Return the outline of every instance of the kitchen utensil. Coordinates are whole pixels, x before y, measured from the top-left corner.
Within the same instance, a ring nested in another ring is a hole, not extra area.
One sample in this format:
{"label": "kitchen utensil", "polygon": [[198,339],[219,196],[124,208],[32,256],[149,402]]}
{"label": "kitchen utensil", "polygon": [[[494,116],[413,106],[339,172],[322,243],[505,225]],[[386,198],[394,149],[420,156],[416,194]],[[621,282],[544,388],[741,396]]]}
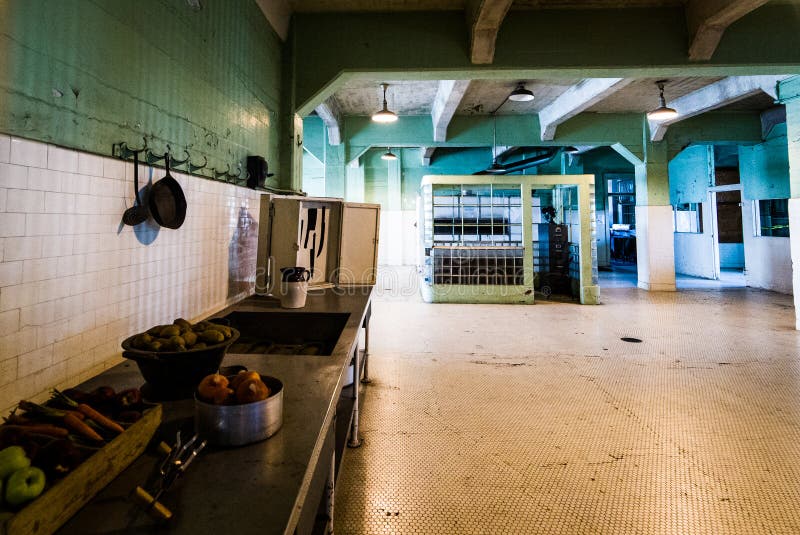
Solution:
{"label": "kitchen utensil", "polygon": [[310,272],[303,267],[295,266],[297,267],[287,267],[281,268],[282,277],[280,291],[281,308],[301,308],[305,305],[307,293],[307,282],[310,277]]}
{"label": "kitchen utensil", "polygon": [[138,225],[146,220],[148,216],[148,210],[146,206],[144,206],[140,198],[139,191],[138,174],[139,168],[138,151],[134,151],[134,182],[135,204],[124,211],[122,219],[124,224],[132,226]]}
{"label": "kitchen utensil", "polygon": [[207,403],[195,397],[195,425],[197,433],[208,440],[212,444],[222,446],[238,446],[264,440],[275,434],[282,427],[283,397],[283,384],[279,379],[261,374],[262,380],[270,390],[271,394],[267,399],[251,403],[238,405],[215,405]]}
{"label": "kitchen utensil", "polygon": [[153,185],[150,192],[149,199],[150,210],[157,223],[163,227],[174,229],[179,228],[183,223],[185,219],[187,207],[186,199],[183,191],[179,183],[170,175],[170,156],[168,152],[165,156],[165,165],[166,173],[164,177]]}
{"label": "kitchen utensil", "polygon": [[317,214],[317,208],[310,208],[308,211],[308,225],[306,231],[306,235],[304,244],[304,248],[307,248],[308,246],[309,235],[312,230],[316,230]]}
{"label": "kitchen utensil", "polygon": [[321,219],[320,236],[319,246],[317,249],[316,257],[320,257],[323,246],[325,237],[326,223],[326,207],[322,207]]}
{"label": "kitchen utensil", "polygon": [[312,247],[310,251],[310,276],[312,279],[314,275],[315,263],[316,238],[316,233],[315,231],[312,241]]}
{"label": "kitchen utensil", "polygon": [[203,440],[197,447],[192,447],[198,439],[198,435],[194,435],[189,441],[182,445],[180,432],[178,430],[175,447],[170,447],[162,442],[159,448],[168,454],[159,468],[160,478],[150,493],[141,486],[136,487],[134,497],[139,503],[147,507],[149,513],[160,520],[169,520],[172,516],[172,512],[157,500],[167,491],[178,478],[182,476],[198,455],[207,445],[207,441]]}
{"label": "kitchen utensil", "polygon": [[302,240],[304,228],[304,220],[301,220],[300,235],[299,233],[300,239],[299,237],[298,243]]}
{"label": "kitchen utensil", "polygon": [[191,392],[204,377],[217,371],[229,346],[239,339],[240,334],[238,330],[231,328],[231,338],[219,344],[199,349],[193,349],[185,351],[157,352],[149,351],[133,348],[131,344],[136,335],[129,337],[122,342],[123,351],[122,356],[136,362],[142,375],[149,385],[156,391],[173,393],[177,390],[182,390],[190,398]]}

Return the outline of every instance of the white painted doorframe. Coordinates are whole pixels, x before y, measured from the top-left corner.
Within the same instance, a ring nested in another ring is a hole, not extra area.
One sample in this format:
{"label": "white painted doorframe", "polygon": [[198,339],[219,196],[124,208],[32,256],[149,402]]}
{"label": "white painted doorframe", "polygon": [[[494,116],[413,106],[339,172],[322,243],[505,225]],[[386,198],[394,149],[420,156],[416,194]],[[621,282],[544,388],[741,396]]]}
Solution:
{"label": "white painted doorframe", "polygon": [[[721,273],[720,260],[719,245],[717,193],[721,192],[736,191],[742,192],[742,184],[732,184],[730,185],[708,187],[709,205],[711,209],[712,237],[712,252],[713,260],[712,264],[714,269],[714,279],[719,280]],[[746,268],[746,255],[745,257],[745,270]],[[740,203],[741,201],[741,192],[740,194]]]}

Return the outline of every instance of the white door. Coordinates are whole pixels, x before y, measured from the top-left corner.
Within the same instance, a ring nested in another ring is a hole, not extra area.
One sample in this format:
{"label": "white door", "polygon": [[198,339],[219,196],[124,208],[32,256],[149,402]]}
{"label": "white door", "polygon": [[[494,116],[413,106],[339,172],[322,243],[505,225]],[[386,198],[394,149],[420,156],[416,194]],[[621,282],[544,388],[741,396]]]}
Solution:
{"label": "white door", "polygon": [[380,209],[379,204],[344,203],[342,216],[340,258],[337,281],[340,285],[346,284],[361,285],[374,285],[376,281]]}

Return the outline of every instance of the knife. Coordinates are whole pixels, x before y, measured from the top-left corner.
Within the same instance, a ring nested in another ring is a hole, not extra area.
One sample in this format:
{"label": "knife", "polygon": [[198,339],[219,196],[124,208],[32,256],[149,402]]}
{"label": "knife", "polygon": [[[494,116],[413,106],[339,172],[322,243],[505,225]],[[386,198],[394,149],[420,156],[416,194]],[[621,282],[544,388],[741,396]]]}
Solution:
{"label": "knife", "polygon": [[326,221],[326,207],[322,207],[320,235],[319,247],[317,249],[317,257],[321,256],[321,252],[323,247],[325,237]]}
{"label": "knife", "polygon": [[310,277],[313,278],[314,274],[315,255],[316,243],[316,233],[315,233],[312,240],[312,247],[310,251]]}
{"label": "knife", "polygon": [[317,208],[310,208],[308,212],[308,224],[306,230],[306,235],[304,243],[304,248],[308,248],[308,242],[310,231],[316,230],[317,212]]}

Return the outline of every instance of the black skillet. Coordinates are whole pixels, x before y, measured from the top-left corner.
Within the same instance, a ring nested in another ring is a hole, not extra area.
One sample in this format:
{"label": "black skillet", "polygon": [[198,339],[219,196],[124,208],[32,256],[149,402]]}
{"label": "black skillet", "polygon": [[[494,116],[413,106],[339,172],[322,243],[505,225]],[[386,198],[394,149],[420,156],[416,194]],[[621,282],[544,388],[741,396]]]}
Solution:
{"label": "black skillet", "polygon": [[165,165],[166,173],[164,177],[153,185],[150,191],[149,198],[149,203],[150,211],[154,219],[160,226],[173,229],[179,228],[183,223],[185,219],[187,207],[186,199],[180,184],[170,175],[170,156],[167,152],[165,156]]}

